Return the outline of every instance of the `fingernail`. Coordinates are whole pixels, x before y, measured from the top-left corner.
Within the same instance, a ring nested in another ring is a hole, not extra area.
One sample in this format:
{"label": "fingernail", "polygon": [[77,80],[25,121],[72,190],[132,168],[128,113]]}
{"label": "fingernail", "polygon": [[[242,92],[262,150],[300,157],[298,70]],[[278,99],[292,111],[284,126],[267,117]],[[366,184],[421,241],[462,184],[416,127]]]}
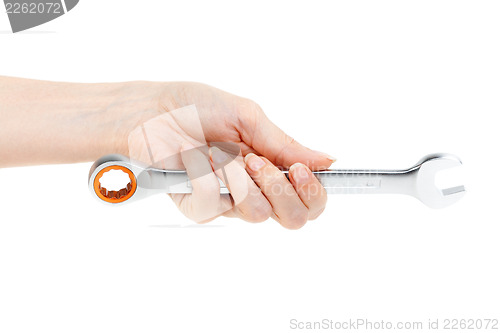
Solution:
{"label": "fingernail", "polygon": [[251,153],[245,156],[245,162],[246,164],[251,170],[256,171],[260,170],[261,168],[265,166],[265,162],[259,157],[253,153]]}
{"label": "fingernail", "polygon": [[219,164],[223,163],[227,160],[228,156],[218,148],[216,147],[211,147],[210,150],[210,155],[212,160],[215,164]]}
{"label": "fingernail", "polygon": [[330,160],[332,163],[336,161],[336,158],[330,155],[319,151],[314,151],[319,154],[324,158]]}
{"label": "fingernail", "polygon": [[328,154],[323,154],[324,157],[332,162],[332,163],[336,161],[336,158]]}
{"label": "fingernail", "polygon": [[310,179],[311,174],[309,170],[304,164],[300,163],[295,163],[290,167],[289,172],[293,179],[297,184],[301,184],[308,183]]}

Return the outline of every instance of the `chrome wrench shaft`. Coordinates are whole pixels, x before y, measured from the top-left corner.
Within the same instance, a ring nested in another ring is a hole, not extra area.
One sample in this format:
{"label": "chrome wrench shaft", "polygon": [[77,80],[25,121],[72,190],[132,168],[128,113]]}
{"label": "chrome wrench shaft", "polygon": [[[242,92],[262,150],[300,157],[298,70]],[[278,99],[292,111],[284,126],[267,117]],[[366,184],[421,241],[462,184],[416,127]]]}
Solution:
{"label": "chrome wrench shaft", "polygon": [[[465,194],[465,189],[463,185],[445,189],[440,189],[435,186],[434,181],[435,174],[439,171],[448,168],[461,165],[461,161],[457,157],[447,154],[432,154],[426,156],[413,166],[403,170],[329,170],[313,172],[328,194],[375,194],[388,193],[409,195],[415,197],[431,208],[443,208],[458,201]],[[164,170],[146,167],[131,163],[126,157],[118,155],[109,155],[98,160],[92,168],[89,177],[89,186],[92,192],[100,199],[106,202],[116,204],[128,201],[135,201],[157,193],[192,193],[192,187],[186,172],[177,170]],[[112,193],[100,187],[99,180],[105,171],[118,168],[128,173],[132,182],[124,189]],[[225,194],[230,192],[220,180],[220,193]],[[289,171],[283,171],[287,176]]]}

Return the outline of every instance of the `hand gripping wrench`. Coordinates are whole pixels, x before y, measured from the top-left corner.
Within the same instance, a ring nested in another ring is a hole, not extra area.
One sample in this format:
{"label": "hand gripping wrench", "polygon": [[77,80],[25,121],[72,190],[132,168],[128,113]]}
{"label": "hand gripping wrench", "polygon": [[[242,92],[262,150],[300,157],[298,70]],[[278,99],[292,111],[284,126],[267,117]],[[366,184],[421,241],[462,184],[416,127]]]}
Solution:
{"label": "hand gripping wrench", "polygon": [[[457,202],[465,193],[465,187],[462,185],[444,189],[436,188],[435,183],[435,176],[438,171],[461,165],[460,159],[450,154],[437,153],[426,156],[413,166],[407,169],[401,170],[329,170],[312,172],[329,194],[368,194],[389,193],[410,195],[418,199],[431,208],[443,208]],[[97,160],[92,167],[89,174],[89,189],[96,198],[110,204],[119,204],[139,200],[158,193],[192,193],[192,187],[186,172],[177,170],[163,170],[142,166],[137,163],[131,163],[127,157],[119,155],[108,155]],[[100,180],[104,174],[111,170],[120,170],[128,174],[130,182],[125,187],[117,191],[109,191],[101,185]],[[220,180],[221,194],[230,193]],[[283,171],[287,176],[289,171]]]}

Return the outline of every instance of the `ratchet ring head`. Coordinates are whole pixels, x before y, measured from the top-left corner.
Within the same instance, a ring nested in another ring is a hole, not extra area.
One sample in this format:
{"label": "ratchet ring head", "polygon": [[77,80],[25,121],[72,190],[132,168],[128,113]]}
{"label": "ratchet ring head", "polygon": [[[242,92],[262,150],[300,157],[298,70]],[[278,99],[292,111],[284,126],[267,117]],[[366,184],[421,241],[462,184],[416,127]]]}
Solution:
{"label": "ratchet ring head", "polygon": [[[131,198],[134,194],[137,188],[137,180],[133,172],[129,168],[119,165],[110,165],[100,170],[95,177],[93,183],[93,187],[96,195],[102,200],[106,202],[114,204],[123,202]],[[105,188],[101,186],[100,180],[105,173],[112,170],[118,170],[128,174],[130,181],[125,188],[123,188],[117,191],[109,191]]]}

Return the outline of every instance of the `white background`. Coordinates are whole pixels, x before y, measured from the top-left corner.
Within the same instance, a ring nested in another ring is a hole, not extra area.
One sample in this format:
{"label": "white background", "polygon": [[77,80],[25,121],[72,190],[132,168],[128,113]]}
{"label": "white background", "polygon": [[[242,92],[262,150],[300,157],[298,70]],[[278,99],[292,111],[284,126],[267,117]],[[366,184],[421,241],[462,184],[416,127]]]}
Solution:
{"label": "white background", "polygon": [[87,191],[88,164],[0,169],[0,332],[291,332],[289,321],[293,318],[304,321],[357,319],[396,321],[456,318],[498,318],[500,312],[499,231],[498,123],[500,76],[500,7],[497,1],[238,1],[84,1],[61,18],[23,33],[11,34],[6,14],[0,12],[0,75],[78,82],[98,82],[131,80],[200,81],[256,100],[271,118],[298,141],[337,157],[336,168],[406,168],[429,152],[450,152],[462,157],[465,172],[450,171],[454,176],[437,180],[441,182],[465,183],[468,193],[460,203],[443,210],[431,210],[412,197],[386,196],[331,196],[325,214],[298,231],[287,231],[271,220],[257,225],[222,218],[205,227],[196,227],[187,222],[165,195],[115,209],[96,202]]}

